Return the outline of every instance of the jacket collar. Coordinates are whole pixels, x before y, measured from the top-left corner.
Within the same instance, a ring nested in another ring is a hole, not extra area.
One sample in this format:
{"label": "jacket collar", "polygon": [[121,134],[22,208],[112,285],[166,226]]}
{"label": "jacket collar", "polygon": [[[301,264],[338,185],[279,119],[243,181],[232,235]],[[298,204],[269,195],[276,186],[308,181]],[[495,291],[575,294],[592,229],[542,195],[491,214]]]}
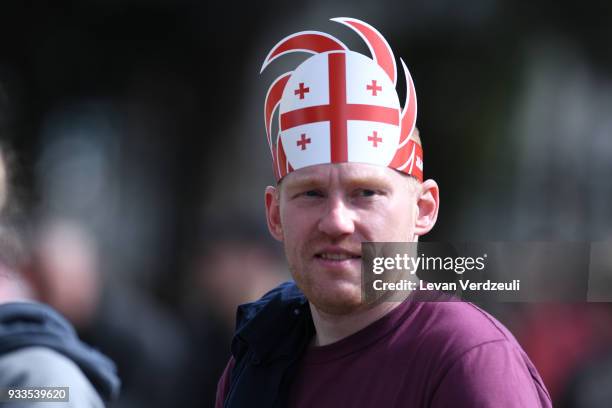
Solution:
{"label": "jacket collar", "polygon": [[237,312],[236,331],[232,344],[232,354],[236,357],[240,357],[249,348],[253,354],[253,362],[258,363],[267,363],[279,358],[293,356],[297,347],[314,334],[314,329],[308,301],[292,280],[282,284],[265,295],[257,301],[239,306]]}

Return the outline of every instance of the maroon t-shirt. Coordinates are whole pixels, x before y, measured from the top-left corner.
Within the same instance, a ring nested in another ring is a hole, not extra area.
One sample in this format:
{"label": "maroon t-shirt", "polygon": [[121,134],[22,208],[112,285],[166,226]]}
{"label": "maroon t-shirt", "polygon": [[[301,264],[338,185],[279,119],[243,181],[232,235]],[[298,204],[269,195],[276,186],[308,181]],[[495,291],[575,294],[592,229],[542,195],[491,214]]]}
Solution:
{"label": "maroon t-shirt", "polygon": [[[309,348],[305,353],[290,391],[289,408],[314,407],[323,408],[351,407],[551,407],[550,398],[538,373],[524,352],[507,329],[491,316],[472,304],[463,302],[418,302],[406,301],[382,318],[356,333],[330,345]],[[216,407],[220,407],[227,392],[229,373],[233,364],[231,360],[219,384]]]}

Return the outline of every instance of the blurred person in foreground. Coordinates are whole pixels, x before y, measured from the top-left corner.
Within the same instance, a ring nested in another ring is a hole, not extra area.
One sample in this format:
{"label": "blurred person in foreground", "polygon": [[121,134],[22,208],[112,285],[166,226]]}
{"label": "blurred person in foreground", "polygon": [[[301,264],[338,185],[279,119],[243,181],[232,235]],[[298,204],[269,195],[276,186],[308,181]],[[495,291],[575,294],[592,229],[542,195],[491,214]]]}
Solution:
{"label": "blurred person in foreground", "polygon": [[8,168],[6,158],[6,149],[0,149],[0,212],[2,216],[0,224],[0,389],[26,389],[32,387],[68,387],[69,402],[27,402],[19,401],[11,402],[5,398],[1,403],[3,407],[104,407],[103,399],[110,400],[117,396],[119,389],[119,382],[113,362],[79,340],[73,328],[64,317],[49,307],[31,300],[33,295],[31,288],[23,274],[27,261],[21,240],[15,228],[11,227],[5,216],[5,207],[9,198]]}
{"label": "blurred person in foreground", "polygon": [[[356,31],[367,42],[374,59],[347,50],[343,44],[327,34],[307,31],[288,36],[273,48],[265,60],[262,70],[277,57],[293,51],[306,51],[314,54],[293,71],[276,79],[270,87],[265,102],[266,127],[278,186],[265,188],[267,223],[272,236],[283,243],[293,281],[281,285],[256,302],[239,307],[231,358],[218,384],[217,407],[313,407],[551,407],[550,398],[539,374],[510,332],[492,316],[468,302],[423,302],[411,294],[401,302],[364,302],[361,284],[361,242],[415,242],[434,227],[439,209],[439,190],[434,180],[424,180],[421,144],[416,127],[416,98],[411,77],[402,60],[407,89],[405,106],[401,110],[394,83],[397,77],[395,59],[385,39],[374,28],[358,20],[341,18],[335,20]],[[275,107],[279,107],[279,137],[275,146],[271,140],[271,125]]]}
{"label": "blurred person in foreground", "polygon": [[64,315],[74,326],[82,339],[112,358],[122,379],[122,393],[112,405],[117,408],[130,407],[165,408],[181,400],[184,393],[191,391],[183,385],[189,351],[182,327],[171,314],[157,304],[149,293],[121,280],[114,282],[103,274],[103,266],[95,237],[78,221],[62,218],[48,218],[37,227],[32,252],[33,264],[29,275],[36,298],[50,305]]}

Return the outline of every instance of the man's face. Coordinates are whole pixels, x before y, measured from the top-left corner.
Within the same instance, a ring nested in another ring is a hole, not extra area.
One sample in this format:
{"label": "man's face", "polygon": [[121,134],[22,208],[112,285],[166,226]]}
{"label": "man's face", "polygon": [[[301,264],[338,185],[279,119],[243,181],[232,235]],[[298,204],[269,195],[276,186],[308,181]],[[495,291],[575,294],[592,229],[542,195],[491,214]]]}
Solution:
{"label": "man's face", "polygon": [[266,195],[269,221],[273,235],[284,242],[285,251],[291,272],[298,286],[318,309],[332,314],[344,314],[368,306],[361,304],[361,243],[369,241],[382,242],[387,241],[404,242],[415,241],[420,232],[415,230],[415,224],[419,216],[419,198],[422,193],[422,186],[412,179],[386,167],[355,163],[317,165],[295,171],[286,176],[276,190],[269,188]]}

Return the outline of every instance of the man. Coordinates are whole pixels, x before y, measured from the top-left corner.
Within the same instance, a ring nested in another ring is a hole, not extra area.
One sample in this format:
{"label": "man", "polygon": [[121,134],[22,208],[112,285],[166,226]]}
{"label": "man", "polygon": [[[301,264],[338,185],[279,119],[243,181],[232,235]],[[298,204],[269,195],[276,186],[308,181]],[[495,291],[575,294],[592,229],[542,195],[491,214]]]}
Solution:
{"label": "man", "polygon": [[[277,57],[296,50],[315,53],[295,70],[276,79],[267,94],[265,112],[266,125],[278,186],[266,188],[265,198],[268,226],[272,236],[283,243],[294,282],[281,285],[256,302],[239,307],[236,334],[232,343],[232,357],[219,383],[216,407],[339,407],[550,407],[550,398],[539,375],[512,335],[490,315],[467,302],[423,302],[413,295],[400,302],[366,302],[361,289],[361,242],[415,242],[434,227],[439,209],[439,189],[433,180],[423,181],[421,144],[416,127],[416,99],[412,80],[402,60],[407,85],[406,102],[401,110],[395,90],[396,72],[395,59],[386,41],[374,28],[359,20],[340,18],[335,20],[356,31],[367,42],[374,59],[349,51],[342,43],[327,34],[307,31],[287,37],[274,47],[264,62],[264,68]],[[279,106],[279,139],[274,147],[271,142],[271,117]]]}

